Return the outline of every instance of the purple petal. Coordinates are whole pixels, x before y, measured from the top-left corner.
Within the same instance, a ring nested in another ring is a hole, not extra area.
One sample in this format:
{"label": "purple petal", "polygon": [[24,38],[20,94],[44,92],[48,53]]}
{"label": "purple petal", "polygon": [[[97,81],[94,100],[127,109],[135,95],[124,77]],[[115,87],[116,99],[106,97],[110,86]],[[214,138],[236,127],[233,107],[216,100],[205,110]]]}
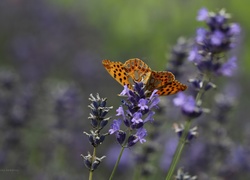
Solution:
{"label": "purple petal", "polygon": [[140,124],[138,123],[143,122],[142,118],[141,120],[142,114],[139,112],[137,112],[133,114],[133,117],[131,121],[132,122],[135,124]]}
{"label": "purple petal", "polygon": [[188,96],[185,101],[185,102],[182,106],[183,110],[186,112],[193,112],[194,111],[196,107],[196,103],[194,98],[192,96]]}
{"label": "purple petal", "polygon": [[153,116],[155,113],[154,111],[150,111],[147,117],[145,118],[144,123],[146,123],[148,121],[153,122],[154,121]]}
{"label": "purple petal", "polygon": [[198,15],[196,19],[198,20],[196,21],[202,21],[206,20],[209,16],[208,10],[205,8],[203,8],[199,10]]}
{"label": "purple petal", "polygon": [[122,116],[124,120],[125,118],[125,116],[124,111],[122,106],[121,106],[115,111],[117,112],[116,116]]}
{"label": "purple petal", "polygon": [[138,106],[139,106],[141,111],[142,110],[148,109],[148,105],[146,104],[148,104],[148,100],[144,99],[140,99],[139,102]]}
{"label": "purple petal", "polygon": [[218,71],[219,74],[230,77],[231,76],[232,76],[234,72],[237,68],[237,63],[236,65],[237,58],[235,57],[231,57],[233,58],[230,58],[227,62],[222,65],[222,66]]}
{"label": "purple petal", "polygon": [[197,47],[195,47],[190,51],[189,52],[188,60],[192,62],[196,62],[196,63],[200,62],[200,61],[202,58],[202,56],[200,55]]}
{"label": "purple petal", "polygon": [[241,30],[240,26],[238,26],[240,25],[236,23],[232,23],[230,27],[229,33],[232,35],[236,35],[240,34]]}
{"label": "purple petal", "polygon": [[197,43],[204,43],[205,40],[207,35],[207,30],[203,28],[198,28],[196,32],[196,39]]}
{"label": "purple petal", "polygon": [[138,128],[136,135],[136,140],[135,138],[134,142],[140,141],[140,143],[142,143],[146,142],[145,136],[146,137],[147,136],[147,132],[146,129],[142,128],[140,128],[139,130]]}
{"label": "purple petal", "polygon": [[109,133],[112,134],[120,130],[120,126],[122,122],[119,118],[118,120],[114,120],[112,124],[111,125],[111,129],[109,129]]}
{"label": "purple petal", "polygon": [[224,38],[224,34],[220,31],[215,31],[211,36],[211,43],[214,45],[221,45],[221,43],[222,43]]}
{"label": "purple petal", "polygon": [[129,93],[129,89],[127,85],[124,85],[124,89],[123,90],[120,94],[122,96],[129,95],[128,91]]}
{"label": "purple petal", "polygon": [[181,92],[179,93],[178,93],[176,98],[173,99],[173,102],[175,106],[181,106],[186,102],[186,98],[187,98],[185,94]]}

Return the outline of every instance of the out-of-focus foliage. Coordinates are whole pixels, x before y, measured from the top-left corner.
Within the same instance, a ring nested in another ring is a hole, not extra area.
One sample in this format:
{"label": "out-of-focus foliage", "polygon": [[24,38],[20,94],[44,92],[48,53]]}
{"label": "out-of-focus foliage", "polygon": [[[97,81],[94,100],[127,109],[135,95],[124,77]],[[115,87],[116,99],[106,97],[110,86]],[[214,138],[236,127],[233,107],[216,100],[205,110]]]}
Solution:
{"label": "out-of-focus foliage", "polygon": [[[114,0],[100,1],[95,0],[90,2],[88,1],[81,1],[77,3],[65,0],[66,6],[77,7],[82,10],[87,17],[89,22],[97,29],[102,37],[104,54],[108,58],[112,58],[125,60],[132,57],[144,57],[149,61],[154,61],[153,66],[159,68],[159,65],[164,65],[165,61],[165,52],[176,39],[180,36],[193,36],[195,29],[198,25],[195,19],[198,9],[205,7],[218,10],[224,8],[233,15],[233,20],[241,23],[239,24],[243,27],[242,38],[245,39],[244,46],[242,50],[244,59],[250,56],[247,51],[245,51],[250,44],[246,35],[250,28],[247,18],[248,10],[248,6],[250,2],[246,1],[237,2],[232,0],[212,1],[199,1],[195,0],[185,1],[181,0],[173,1],[166,1],[162,0],[156,1],[151,0],[139,1],[122,1],[118,2]],[[62,5],[61,1],[56,1],[58,4]],[[243,61],[247,64],[249,62]]]}
{"label": "out-of-focus foliage", "polygon": [[[87,131],[90,125],[87,118],[89,113],[87,107],[89,94],[98,92],[103,97],[108,97],[108,104],[117,107],[120,100],[116,95],[123,89],[105,71],[101,63],[101,59],[109,59],[122,62],[133,57],[141,58],[156,70],[164,70],[171,47],[175,43],[179,36],[193,37],[198,24],[195,19],[198,9],[205,6],[209,9],[216,10],[224,8],[233,15],[233,21],[237,21],[242,27],[241,45],[237,51],[239,58],[240,65],[238,81],[243,93],[239,106],[238,116],[242,119],[239,128],[243,128],[246,122],[250,85],[248,80],[250,65],[250,51],[250,40],[248,35],[250,31],[249,16],[249,8],[250,2],[246,1],[224,0],[219,1],[213,0],[206,1],[188,0],[160,0],[128,1],[106,0],[102,1],[94,0],[0,0],[0,7],[0,106],[0,179],[87,179],[88,173],[83,164],[80,154],[89,151],[90,147],[82,131]],[[108,165],[102,164],[95,175],[95,179],[106,179],[112,170],[108,167],[112,158],[107,158]],[[237,132],[242,130],[231,131],[240,143],[246,141]],[[129,178],[122,173],[126,165],[120,171],[120,178]],[[97,150],[105,152],[108,150],[108,146]],[[238,123],[232,122],[232,127]]]}

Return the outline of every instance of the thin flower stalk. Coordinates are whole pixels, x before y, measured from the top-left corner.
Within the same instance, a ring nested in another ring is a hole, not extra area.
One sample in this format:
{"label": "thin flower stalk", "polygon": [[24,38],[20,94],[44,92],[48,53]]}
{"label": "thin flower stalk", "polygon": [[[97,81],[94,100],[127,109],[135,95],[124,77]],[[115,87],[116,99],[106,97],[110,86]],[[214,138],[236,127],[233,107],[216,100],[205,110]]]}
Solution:
{"label": "thin flower stalk", "polygon": [[[146,142],[147,131],[145,127],[145,123],[146,124],[153,121],[153,115],[155,114],[154,109],[159,107],[157,105],[159,102],[159,98],[157,94],[156,95],[156,90],[150,93],[152,94],[148,98],[148,91],[144,90],[145,86],[142,82],[134,84],[133,90],[131,90],[125,85],[123,90],[120,95],[125,96],[127,99],[122,101],[122,105],[117,109],[117,119],[114,119],[108,134],[114,134],[118,143],[121,145],[121,150],[118,158],[109,179],[111,180],[113,177],[122,156],[122,154],[125,148],[129,148],[135,145],[139,142],[142,144]],[[122,131],[121,127],[122,123],[127,129],[123,130]]]}
{"label": "thin flower stalk", "polygon": [[209,12],[204,8],[199,11],[197,19],[199,21],[205,21],[210,29],[199,28],[197,31],[197,35],[195,40],[195,44],[193,48],[190,52],[188,59],[195,64],[199,72],[198,78],[188,80],[194,86],[192,87],[198,91],[195,98],[179,93],[174,100],[174,105],[181,107],[182,113],[186,116],[186,120],[183,129],[177,127],[176,131],[180,137],[179,142],[174,155],[168,172],[166,176],[166,180],[170,180],[172,177],[176,168],[177,164],[184,149],[186,143],[190,141],[197,133],[196,128],[190,129],[193,119],[199,117],[203,112],[207,112],[207,109],[201,108],[202,102],[204,95],[208,90],[216,87],[216,85],[211,82],[213,75],[218,76],[232,76],[233,72],[235,71],[236,67],[235,57],[225,60],[226,52],[230,50],[234,47],[236,36],[240,33],[240,28],[238,24],[234,23],[229,24],[227,20],[231,17],[223,10],[217,13],[218,14]]}
{"label": "thin flower stalk", "polygon": [[105,98],[100,98],[99,94],[95,95],[97,96],[95,97],[91,94],[89,99],[92,103],[88,106],[91,110],[90,116],[88,117],[91,121],[90,122],[92,126],[92,128],[89,133],[85,132],[83,133],[88,136],[89,142],[93,147],[93,151],[92,156],[89,152],[87,156],[81,155],[81,156],[84,160],[85,167],[86,166],[89,170],[89,180],[93,180],[93,173],[98,167],[102,161],[105,157],[105,156],[100,157],[100,158],[96,156],[97,147],[103,143],[108,133],[101,133],[101,131],[108,123],[108,119],[109,121],[110,117],[105,117],[108,113],[113,107],[107,107],[106,104],[107,99]]}

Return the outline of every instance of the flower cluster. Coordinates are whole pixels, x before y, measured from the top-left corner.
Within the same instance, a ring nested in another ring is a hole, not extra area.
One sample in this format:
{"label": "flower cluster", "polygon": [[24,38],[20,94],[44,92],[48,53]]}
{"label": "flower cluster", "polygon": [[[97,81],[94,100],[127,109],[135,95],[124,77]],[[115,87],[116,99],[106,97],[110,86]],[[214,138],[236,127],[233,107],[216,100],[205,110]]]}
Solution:
{"label": "flower cluster", "polygon": [[[207,28],[198,28],[193,46],[189,53],[188,60],[196,65],[195,68],[198,70],[195,78],[188,80],[192,86],[188,90],[194,90],[192,95],[186,95],[182,93],[178,93],[176,98],[173,101],[174,105],[181,108],[182,114],[186,116],[185,126],[181,124],[179,125],[175,123],[174,126],[175,131],[180,138],[176,152],[178,152],[179,144],[188,142],[198,135],[197,127],[190,128],[193,119],[199,117],[206,112],[210,112],[210,121],[207,121],[208,118],[199,118],[199,128],[202,132],[204,137],[206,137],[206,141],[200,140],[194,143],[192,148],[187,152],[188,156],[186,160],[186,164],[190,170],[201,167],[205,169],[210,168],[210,172],[217,172],[228,179],[232,179],[230,172],[230,177],[226,177],[223,172],[229,173],[232,166],[225,167],[222,171],[217,169],[214,167],[207,167],[207,164],[214,164],[225,161],[225,157],[229,155],[228,149],[232,149],[234,143],[227,133],[226,124],[230,110],[235,106],[235,94],[236,96],[235,90],[238,86],[234,84],[233,86],[227,86],[225,91],[213,97],[209,97],[208,101],[214,101],[214,106],[209,110],[202,107],[202,104],[207,91],[216,87],[213,80],[213,76],[232,76],[237,68],[237,58],[233,56],[229,56],[230,52],[235,46],[240,30],[240,26],[235,23],[229,23],[230,15],[223,10],[222,10],[217,13],[209,12],[204,8],[198,12],[197,21],[206,21]],[[202,173],[197,172],[196,174],[202,179]],[[183,179],[184,175],[183,172],[181,177],[175,179]],[[216,151],[216,158],[211,158]],[[242,159],[241,155],[236,158]],[[206,156],[200,155],[197,154],[206,154]],[[243,160],[243,164],[247,164]],[[212,102],[209,102],[211,107]]]}
{"label": "flower cluster", "polygon": [[235,47],[236,39],[240,32],[240,26],[235,23],[229,23],[230,15],[225,12],[225,10],[222,10],[217,13],[209,12],[204,8],[199,11],[197,18],[198,21],[205,21],[209,29],[203,28],[198,28],[196,33],[195,44],[192,50],[190,51],[188,59],[196,64],[198,68],[201,72],[211,72],[217,75],[230,76],[232,75],[236,67],[236,63],[237,57],[232,57],[227,60],[223,57],[223,53]]}
{"label": "flower cluster", "polygon": [[[92,103],[88,106],[91,110],[90,116],[88,117],[91,121],[91,124],[93,128],[94,129],[90,130],[91,134],[84,132],[88,137],[90,144],[95,148],[102,144],[108,134],[107,133],[103,134],[99,133],[107,124],[110,117],[105,117],[107,114],[113,107],[107,107],[106,104],[107,99],[105,98],[100,98],[99,93],[95,98],[91,93],[89,99]],[[89,152],[87,156],[80,155],[83,157],[85,166],[91,171],[93,171],[98,167],[102,160],[105,156],[98,158],[95,154],[91,155]]]}
{"label": "flower cluster", "polygon": [[[153,122],[153,115],[156,113],[152,110],[157,107],[158,102],[159,104],[159,98],[157,94],[156,95],[157,90],[153,91],[150,97],[146,97],[148,92],[144,91],[144,87],[143,83],[135,83],[133,90],[130,90],[125,84],[124,89],[120,95],[127,97],[126,101],[122,101],[122,105],[116,110],[118,118],[114,120],[109,131],[110,134],[115,134],[118,142],[123,146],[130,147],[134,145],[138,142],[143,143],[146,141],[145,138],[147,136],[147,132],[143,125],[149,122]],[[120,129],[122,121],[129,131],[127,132]],[[125,141],[128,133],[127,141]]]}

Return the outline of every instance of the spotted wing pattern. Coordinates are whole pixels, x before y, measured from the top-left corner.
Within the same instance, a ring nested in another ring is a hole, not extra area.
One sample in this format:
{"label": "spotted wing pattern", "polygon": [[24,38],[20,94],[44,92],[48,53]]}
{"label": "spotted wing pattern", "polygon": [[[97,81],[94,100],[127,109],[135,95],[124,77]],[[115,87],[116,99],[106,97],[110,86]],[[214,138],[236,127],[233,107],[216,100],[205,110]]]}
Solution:
{"label": "spotted wing pattern", "polygon": [[175,81],[175,77],[171,72],[167,71],[152,71],[150,80],[148,82],[146,89],[147,89],[152,92],[155,88],[156,89],[159,91],[156,93],[162,96],[165,95],[169,95],[174,94],[180,91],[183,91],[187,89],[187,86],[183,84],[176,80]]}
{"label": "spotted wing pattern", "polygon": [[136,82],[143,82],[143,84],[147,84],[148,81],[151,75],[151,68],[141,60],[137,58],[133,58],[135,59],[131,59],[127,60],[124,64],[124,67],[127,73],[127,75],[129,79],[130,85],[133,85],[135,81]]}
{"label": "spotted wing pattern", "polygon": [[175,80],[175,79],[174,75],[170,72],[166,71],[152,71],[151,76],[148,82],[147,83],[147,90],[152,91],[155,89],[158,89],[162,87],[168,83],[170,83]]}
{"label": "spotted wing pattern", "polygon": [[113,62],[109,60],[103,60],[102,63],[105,68],[111,76],[123,86],[127,84],[128,86],[129,84],[128,76],[126,70],[121,62]]}
{"label": "spotted wing pattern", "polygon": [[187,86],[183,84],[176,80],[175,81],[175,77],[171,72],[167,71],[152,71],[150,67],[145,63],[141,60],[137,58],[133,58],[135,59],[131,59],[127,60],[124,64],[120,62],[113,62],[109,60],[103,60],[102,62],[104,66],[111,76],[119,82],[123,86],[127,84],[129,89],[132,89],[133,84],[136,82],[143,82],[144,85],[145,83],[145,89],[151,92],[156,89],[158,90],[157,94],[161,96],[174,94],[180,91],[183,91],[187,89]]}
{"label": "spotted wing pattern", "polygon": [[157,94],[161,96],[168,95],[170,95],[178,93],[179,91],[183,91],[187,89],[187,86],[183,84],[176,80],[175,80],[171,82],[166,84],[163,86],[159,88],[156,89],[158,89]]}

